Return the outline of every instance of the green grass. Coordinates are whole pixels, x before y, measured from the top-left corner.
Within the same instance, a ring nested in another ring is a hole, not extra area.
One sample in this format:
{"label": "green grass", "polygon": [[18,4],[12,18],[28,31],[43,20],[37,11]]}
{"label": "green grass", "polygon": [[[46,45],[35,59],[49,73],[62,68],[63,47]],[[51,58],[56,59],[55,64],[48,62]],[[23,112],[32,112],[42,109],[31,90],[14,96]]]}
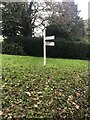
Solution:
{"label": "green grass", "polygon": [[82,60],[74,60],[60,59],[56,59],[48,58],[47,60],[47,64],[45,67],[43,64],[43,58],[26,56],[18,56],[6,55],[2,55],[3,77],[2,81],[3,93],[2,99],[3,115],[3,119],[12,118],[54,118],[52,117],[59,119],[59,118],[64,119],[73,119],[71,120],[79,119],[84,120],[84,119],[87,114],[87,107],[88,79],[88,61]]}

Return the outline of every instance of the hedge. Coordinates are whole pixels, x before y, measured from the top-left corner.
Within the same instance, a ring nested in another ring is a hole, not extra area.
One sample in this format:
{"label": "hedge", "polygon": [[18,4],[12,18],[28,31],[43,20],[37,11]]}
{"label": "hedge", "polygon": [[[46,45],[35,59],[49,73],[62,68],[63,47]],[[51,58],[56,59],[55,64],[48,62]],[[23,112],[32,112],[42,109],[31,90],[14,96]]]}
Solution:
{"label": "hedge", "polygon": [[26,55],[23,49],[22,45],[21,45],[17,43],[11,42],[12,43],[3,42],[3,46],[2,47],[3,49],[2,50],[3,54],[7,54],[16,55]]}
{"label": "hedge", "polygon": [[[54,40],[55,42],[55,46],[53,47],[49,46],[49,48],[47,45],[47,57],[62,58],[78,59],[90,59],[89,50],[90,52],[90,43],[89,43],[82,41],[69,41],[63,38],[58,38]],[[12,41],[16,44],[16,43],[20,44],[18,45],[21,46],[25,54],[22,54],[24,55],[27,54],[25,55],[36,56],[43,56],[43,39],[38,37],[39,38],[21,37],[16,37],[12,38],[8,38],[6,41],[5,39],[6,43],[10,44],[8,43]],[[6,53],[4,52],[8,53],[6,52],[5,48],[5,44],[3,47],[3,53]],[[7,54],[15,54],[12,52],[10,53],[10,52]],[[22,55],[20,52],[18,53],[19,52],[16,53],[20,54]],[[10,51],[12,51],[11,48],[10,47]],[[18,49],[16,50],[18,51]]]}

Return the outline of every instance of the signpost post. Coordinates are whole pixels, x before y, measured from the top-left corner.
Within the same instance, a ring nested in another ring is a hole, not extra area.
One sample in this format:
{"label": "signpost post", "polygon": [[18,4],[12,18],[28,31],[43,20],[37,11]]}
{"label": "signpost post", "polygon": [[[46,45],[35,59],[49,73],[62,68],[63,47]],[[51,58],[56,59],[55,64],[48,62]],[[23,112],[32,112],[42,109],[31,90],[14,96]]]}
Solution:
{"label": "signpost post", "polygon": [[46,30],[44,28],[44,33],[43,38],[44,36],[43,40],[44,38],[44,65],[46,65],[46,48],[45,41],[46,31],[45,33]]}
{"label": "signpost post", "polygon": [[[48,37],[46,37],[46,29],[44,29],[44,31],[43,31],[43,39],[44,41],[43,42],[44,42],[43,49],[44,50],[44,65],[46,65],[46,46],[55,46],[55,42],[53,42],[49,40],[53,40],[55,38],[55,36],[48,36]],[[48,40],[48,41],[47,41]],[[49,41],[50,41],[50,42]]]}

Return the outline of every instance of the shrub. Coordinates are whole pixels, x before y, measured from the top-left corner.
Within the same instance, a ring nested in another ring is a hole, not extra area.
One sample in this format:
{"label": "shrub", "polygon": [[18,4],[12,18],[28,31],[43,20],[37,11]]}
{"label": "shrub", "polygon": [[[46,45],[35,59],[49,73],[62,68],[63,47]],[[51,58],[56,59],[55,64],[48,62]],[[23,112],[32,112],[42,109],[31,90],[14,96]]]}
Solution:
{"label": "shrub", "polygon": [[12,42],[12,43],[3,42],[3,46],[2,49],[3,47],[2,52],[4,54],[19,55],[25,55],[25,52],[23,51],[23,47],[17,43]]}
{"label": "shrub", "polygon": [[55,40],[55,44],[57,44],[53,47],[47,47],[47,56],[50,57],[57,57],[61,58],[59,57],[63,58],[78,59],[90,59],[90,58],[89,54],[88,54],[90,50],[89,51],[90,47],[90,44],[87,43],[82,41],[66,41],[68,40],[58,38],[58,39]]}
{"label": "shrub", "polygon": [[[89,50],[90,52],[90,43],[88,43],[84,41],[73,41],[67,40],[63,38],[57,38],[53,41],[55,41],[55,46],[53,47],[49,46],[49,48],[47,45],[47,57],[62,58],[78,59],[90,59]],[[26,53],[27,55],[34,56],[43,56],[43,39],[40,37],[17,37],[13,38],[9,38],[8,37],[7,42],[8,43],[5,48],[5,44],[4,47],[4,53],[10,54],[9,53],[14,54],[23,54],[23,52],[21,52],[19,51],[24,51],[24,53]],[[9,52],[8,52],[7,45],[8,45],[10,45],[9,46],[10,48]],[[9,44],[11,45],[8,44],[11,42],[12,44],[11,40],[12,42],[13,40],[13,44],[15,43],[15,45],[13,45]],[[11,52],[13,51],[16,53]],[[19,47],[16,47],[17,46]],[[16,51],[18,52],[15,52]]]}
{"label": "shrub", "polygon": [[[6,39],[5,40],[6,43],[8,44],[13,42],[14,45],[14,42],[17,46],[17,44],[22,47],[23,47],[24,54],[25,52],[27,55],[38,56],[42,56],[42,50],[43,46],[42,48],[43,44],[42,38],[29,37],[17,36],[12,38],[10,37],[9,37]],[[7,45],[5,44],[4,43],[3,48],[6,49]],[[8,54],[11,52],[6,53],[8,52],[4,50],[5,52],[4,53]],[[12,47],[11,49],[13,49]]]}
{"label": "shrub", "polygon": [[38,38],[32,37],[34,38],[29,37],[25,37],[27,38],[23,39],[23,47],[26,54],[27,52],[27,55],[36,56],[43,56],[43,42],[42,38]]}

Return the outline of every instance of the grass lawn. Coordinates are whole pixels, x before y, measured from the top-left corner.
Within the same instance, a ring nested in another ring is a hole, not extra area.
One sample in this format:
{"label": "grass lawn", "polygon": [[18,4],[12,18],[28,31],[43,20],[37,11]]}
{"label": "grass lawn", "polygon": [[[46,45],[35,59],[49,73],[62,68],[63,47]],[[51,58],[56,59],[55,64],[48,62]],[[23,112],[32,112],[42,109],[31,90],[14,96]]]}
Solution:
{"label": "grass lawn", "polygon": [[60,59],[56,59],[48,58],[47,60],[47,64],[45,67],[43,64],[43,58],[34,57],[26,56],[2,55],[2,74],[3,72],[2,85],[3,89],[2,91],[3,95],[2,96],[2,101],[3,113],[2,115],[3,119],[14,118],[23,118],[23,120],[27,118],[57,118],[57,120],[61,119],[70,120],[70,119],[75,120],[84,120],[87,115],[87,104],[88,84],[88,61],[82,60],[76,60]]}

